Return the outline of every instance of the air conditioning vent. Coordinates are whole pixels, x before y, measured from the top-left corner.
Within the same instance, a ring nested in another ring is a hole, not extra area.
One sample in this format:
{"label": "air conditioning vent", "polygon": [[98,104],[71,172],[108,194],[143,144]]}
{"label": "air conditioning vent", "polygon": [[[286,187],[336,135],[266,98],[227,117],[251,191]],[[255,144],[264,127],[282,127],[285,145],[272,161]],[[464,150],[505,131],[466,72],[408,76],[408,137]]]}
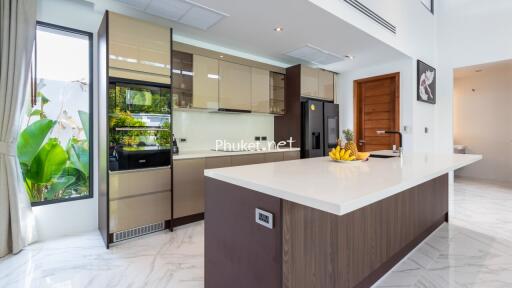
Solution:
{"label": "air conditioning vent", "polygon": [[383,27],[395,34],[396,34],[397,30],[396,26],[395,26],[373,11],[359,1],[355,0],[344,0],[344,1],[358,10],[379,24]]}
{"label": "air conditioning vent", "polygon": [[165,222],[158,222],[160,223],[156,223],[143,226],[123,231],[117,232],[113,234],[113,243],[133,238],[152,233],[164,230],[165,228]]}
{"label": "air conditioning vent", "polygon": [[318,65],[327,65],[343,61],[343,58],[335,54],[314,46],[308,43],[307,45],[291,51],[286,53],[286,55],[299,59]]}

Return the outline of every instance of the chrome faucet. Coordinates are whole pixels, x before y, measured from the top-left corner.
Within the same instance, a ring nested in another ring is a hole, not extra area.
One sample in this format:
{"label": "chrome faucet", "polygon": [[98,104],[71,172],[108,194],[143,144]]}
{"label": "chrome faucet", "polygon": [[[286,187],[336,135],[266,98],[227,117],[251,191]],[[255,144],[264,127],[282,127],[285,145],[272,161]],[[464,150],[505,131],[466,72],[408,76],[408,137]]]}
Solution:
{"label": "chrome faucet", "polygon": [[403,155],[402,135],[403,134],[399,131],[396,131],[380,130],[375,131],[380,135],[385,134],[395,134],[399,135],[399,157],[402,157]]}

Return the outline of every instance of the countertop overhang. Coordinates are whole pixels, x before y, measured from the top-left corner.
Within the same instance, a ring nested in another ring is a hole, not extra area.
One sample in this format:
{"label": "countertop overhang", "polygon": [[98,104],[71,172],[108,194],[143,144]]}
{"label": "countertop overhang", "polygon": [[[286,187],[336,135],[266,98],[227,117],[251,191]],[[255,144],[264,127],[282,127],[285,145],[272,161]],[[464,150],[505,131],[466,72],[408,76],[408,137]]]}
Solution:
{"label": "countertop overhang", "polygon": [[366,162],[345,164],[332,161],[327,157],[296,160],[225,168],[205,170],[204,175],[219,180],[289,201],[338,215],[343,215],[381,200],[447,173],[471,164],[482,159],[482,155],[414,153],[405,155],[401,158],[397,157],[385,159],[379,158],[371,158]]}

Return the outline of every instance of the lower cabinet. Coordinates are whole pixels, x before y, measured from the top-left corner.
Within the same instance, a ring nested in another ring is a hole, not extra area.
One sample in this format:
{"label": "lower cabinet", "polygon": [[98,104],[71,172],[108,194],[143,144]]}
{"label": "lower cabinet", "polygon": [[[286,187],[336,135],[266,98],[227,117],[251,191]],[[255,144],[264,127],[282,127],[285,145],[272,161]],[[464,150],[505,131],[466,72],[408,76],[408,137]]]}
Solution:
{"label": "lower cabinet", "polygon": [[171,169],[166,168],[117,172],[109,174],[109,203],[110,207],[109,212],[109,223],[110,233],[114,233],[146,225],[153,224],[171,219]]}
{"label": "lower cabinet", "polygon": [[283,153],[267,153],[265,154],[264,155],[264,162],[267,163],[274,162],[278,162],[283,161],[284,158]]}
{"label": "lower cabinet", "polygon": [[300,159],[300,151],[286,151],[288,152],[283,152],[283,160],[286,161],[291,160],[295,160]]}
{"label": "lower cabinet", "polygon": [[205,158],[197,158],[193,159],[174,160],[174,170],[174,188],[173,193],[174,197],[173,206],[173,218],[178,218],[192,215],[204,212],[204,180]]}
{"label": "lower cabinet", "polygon": [[278,152],[228,156],[174,160],[173,196],[174,194],[173,205],[174,212],[173,219],[190,216],[204,212],[204,206],[205,202],[204,195],[205,183],[204,170],[229,167],[256,164],[300,159],[300,151],[291,151],[287,152]]}
{"label": "lower cabinet", "polygon": [[244,155],[232,156],[231,162],[232,166],[237,166],[248,165],[264,163],[265,159],[264,154],[259,153],[261,154],[252,154]]}
{"label": "lower cabinet", "polygon": [[134,197],[131,197],[110,201],[110,233],[115,233],[133,228],[156,223],[171,219],[171,212],[170,208],[171,198],[171,193],[170,192],[164,192],[156,193]]}

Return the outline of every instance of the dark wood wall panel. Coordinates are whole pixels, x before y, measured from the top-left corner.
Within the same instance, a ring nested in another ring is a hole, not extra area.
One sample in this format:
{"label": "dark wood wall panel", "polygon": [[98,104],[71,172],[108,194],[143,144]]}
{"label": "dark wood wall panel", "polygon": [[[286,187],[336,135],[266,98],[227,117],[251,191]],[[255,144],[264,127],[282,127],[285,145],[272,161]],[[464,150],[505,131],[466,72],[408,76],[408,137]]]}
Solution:
{"label": "dark wood wall panel", "polygon": [[[282,248],[281,199],[273,197],[211,178],[206,177],[205,206],[205,288],[212,288],[278,288],[282,287]],[[255,223],[255,211],[256,207],[274,214],[274,228],[270,229]]]}
{"label": "dark wood wall panel", "polygon": [[368,287],[382,276],[445,220],[448,212],[448,176],[444,175],[437,178],[375,203],[342,216],[335,215],[287,201],[283,201],[283,287],[290,288]]}

